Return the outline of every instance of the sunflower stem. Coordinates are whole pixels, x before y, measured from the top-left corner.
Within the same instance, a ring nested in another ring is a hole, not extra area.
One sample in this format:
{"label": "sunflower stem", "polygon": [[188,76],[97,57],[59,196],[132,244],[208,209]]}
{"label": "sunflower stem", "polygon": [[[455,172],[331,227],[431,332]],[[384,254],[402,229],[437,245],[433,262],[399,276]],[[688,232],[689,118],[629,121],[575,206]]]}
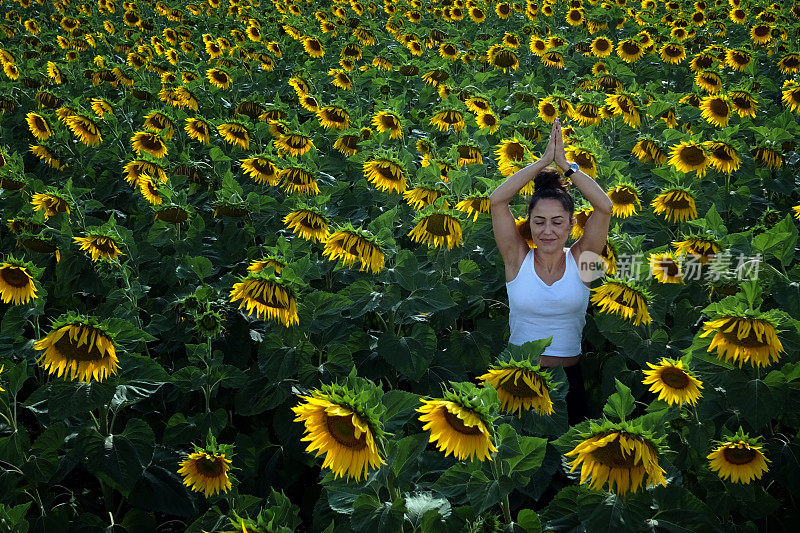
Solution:
{"label": "sunflower stem", "polygon": [[[500,503],[503,512],[505,523],[509,525],[512,523],[509,500],[507,493]],[[497,461],[492,461],[492,469],[494,476],[495,480],[499,483],[500,477]]]}

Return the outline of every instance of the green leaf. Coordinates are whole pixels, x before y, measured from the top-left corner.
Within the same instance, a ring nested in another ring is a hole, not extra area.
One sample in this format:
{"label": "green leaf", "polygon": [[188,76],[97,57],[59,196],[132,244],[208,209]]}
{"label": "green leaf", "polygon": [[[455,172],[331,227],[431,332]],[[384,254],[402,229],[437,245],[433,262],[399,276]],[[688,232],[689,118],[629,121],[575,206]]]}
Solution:
{"label": "green leaf", "polygon": [[85,450],[85,458],[84,463],[87,469],[99,478],[115,488],[127,497],[139,479],[144,470],[150,462],[153,455],[155,440],[154,433],[148,424],[142,420],[134,418],[130,420],[122,433],[116,435],[112,434],[105,437],[92,428],[84,438],[82,443]]}
{"label": "green leaf", "polygon": [[355,531],[364,531],[368,530],[379,531],[402,531],[405,509],[405,503],[403,498],[399,497],[393,502],[382,502],[372,495],[366,494],[362,494],[355,500],[353,513],[351,517],[351,525]]}
{"label": "green leaf", "polygon": [[541,533],[541,522],[539,516],[535,511],[528,509],[521,509],[518,514],[516,523],[524,529],[526,533]]}
{"label": "green leaf", "polygon": [[378,339],[378,354],[402,374],[414,381],[418,381],[425,373],[433,359],[436,348],[436,335],[433,329],[426,324],[414,324],[409,337],[399,337],[392,332],[384,332]]}
{"label": "green leaf", "polygon": [[197,275],[201,282],[212,274],[213,269],[213,265],[211,261],[205,257],[200,256],[194,257],[188,256],[186,260],[190,267],[195,273]]}
{"label": "green leaf", "polygon": [[47,396],[48,412],[53,419],[65,419],[75,416],[86,417],[88,412],[101,406],[108,404],[113,397],[116,390],[110,381],[100,382],[93,381],[90,383],[78,382],[52,381],[49,387],[39,389],[45,393],[49,389]]}
{"label": "green leaf", "polygon": [[513,484],[508,477],[501,476],[501,480],[490,479],[481,471],[477,471],[472,474],[467,485],[467,494],[471,505],[475,510],[476,513],[482,513],[486,510],[499,503],[504,496],[510,493],[513,488]]}
{"label": "green leaf", "polygon": [[0,531],[12,533],[28,533],[29,525],[25,517],[32,502],[25,503],[11,507],[4,504],[0,504]]}
{"label": "green leaf", "polygon": [[604,414],[614,417],[621,421],[625,420],[628,415],[630,415],[634,408],[634,399],[629,388],[615,378],[616,388],[617,392],[611,395],[603,409]]}

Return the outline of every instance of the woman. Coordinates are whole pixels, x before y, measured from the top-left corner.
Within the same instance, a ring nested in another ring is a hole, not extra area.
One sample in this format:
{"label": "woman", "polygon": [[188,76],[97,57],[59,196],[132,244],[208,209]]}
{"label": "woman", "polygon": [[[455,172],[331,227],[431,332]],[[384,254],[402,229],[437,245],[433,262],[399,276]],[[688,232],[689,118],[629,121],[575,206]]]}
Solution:
{"label": "woman", "polygon": [[[552,336],[552,341],[539,358],[539,364],[544,367],[563,366],[569,382],[569,389],[566,399],[570,426],[586,417],[585,391],[579,364],[582,332],[589,300],[591,276],[580,273],[591,272],[589,265],[597,260],[606,242],[612,211],[612,201],[599,185],[565,158],[560,121],[556,118],[545,153],[539,160],[516,172],[494,190],[490,197],[493,227],[496,243],[504,261],[510,312],[509,317],[511,333],[510,344],[520,345],[527,342]],[[564,248],[575,222],[573,201],[557,169],[547,167],[551,162],[555,163],[590,202],[594,209],[586,223],[583,234],[570,248]],[[534,182],[534,192],[528,205],[528,220],[535,249],[531,249],[517,230],[514,217],[508,203],[532,178]]]}

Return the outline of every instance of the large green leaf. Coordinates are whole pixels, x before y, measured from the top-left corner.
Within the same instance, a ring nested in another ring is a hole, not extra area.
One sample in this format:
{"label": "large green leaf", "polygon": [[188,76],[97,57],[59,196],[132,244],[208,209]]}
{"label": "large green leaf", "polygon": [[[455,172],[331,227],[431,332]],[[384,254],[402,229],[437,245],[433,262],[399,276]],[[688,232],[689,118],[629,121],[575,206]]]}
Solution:
{"label": "large green leaf", "polygon": [[152,459],[154,450],[155,438],[153,431],[147,423],[140,419],[131,419],[121,433],[104,436],[94,429],[90,429],[80,441],[85,450],[85,458],[84,463],[87,469],[102,480],[126,495],[131,491]]}

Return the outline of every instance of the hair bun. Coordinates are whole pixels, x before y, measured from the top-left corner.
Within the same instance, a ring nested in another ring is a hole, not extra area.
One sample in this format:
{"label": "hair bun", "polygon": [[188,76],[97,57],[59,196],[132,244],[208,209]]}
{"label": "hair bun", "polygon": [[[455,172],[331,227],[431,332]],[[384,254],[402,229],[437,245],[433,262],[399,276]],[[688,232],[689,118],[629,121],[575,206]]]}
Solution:
{"label": "hair bun", "polygon": [[562,175],[558,170],[552,167],[547,167],[537,174],[534,179],[534,190],[555,189],[560,189],[568,192],[570,184]]}

